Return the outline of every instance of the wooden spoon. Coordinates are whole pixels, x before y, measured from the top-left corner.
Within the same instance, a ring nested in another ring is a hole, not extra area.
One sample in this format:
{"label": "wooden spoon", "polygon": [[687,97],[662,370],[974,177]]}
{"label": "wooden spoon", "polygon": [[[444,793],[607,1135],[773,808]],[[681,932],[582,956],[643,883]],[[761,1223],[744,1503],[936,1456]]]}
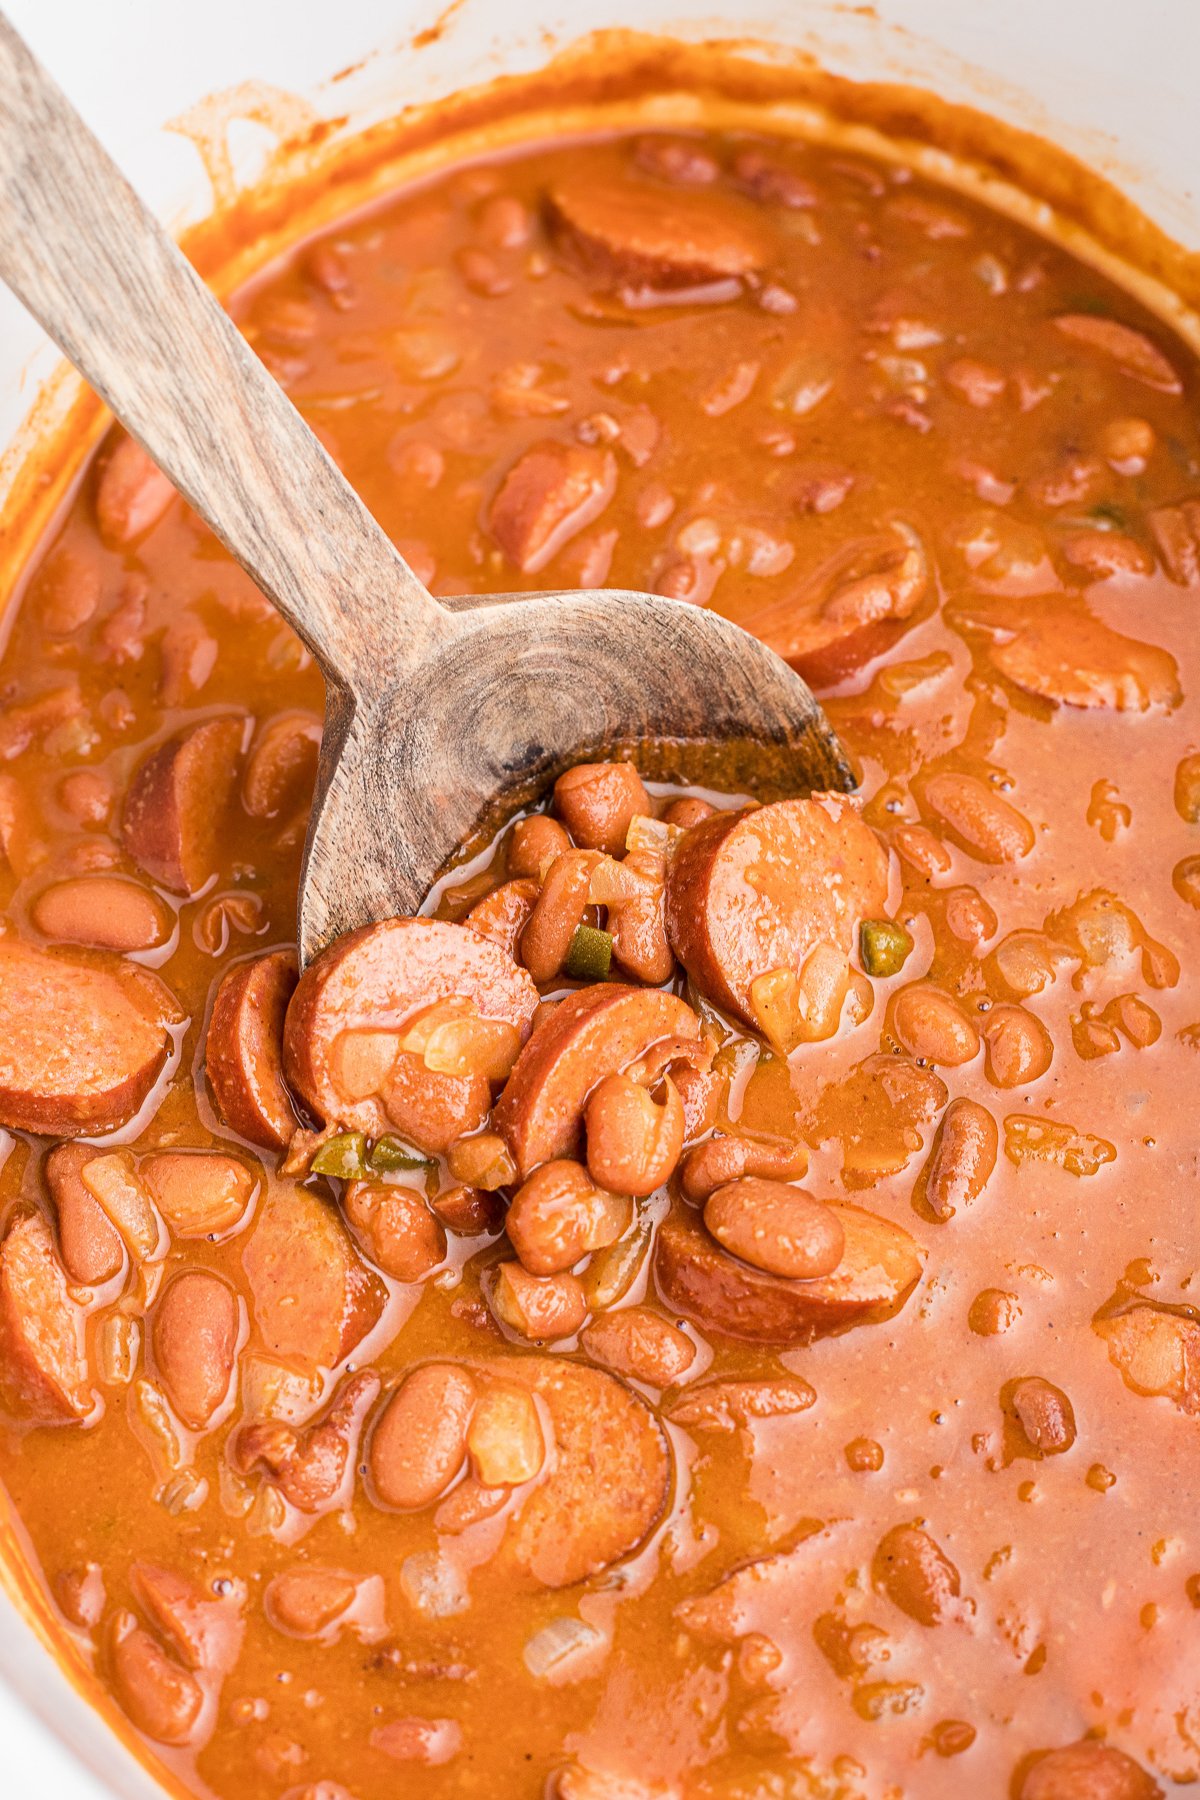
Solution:
{"label": "wooden spoon", "polygon": [[0,15],[0,275],[311,649],[326,679],[326,719],[299,899],[298,938],[302,961],[364,921],[416,911],[439,872],[483,823],[498,820],[573,761],[615,749],[639,750],[642,767],[699,778],[719,767],[729,784],[783,791],[854,786],[848,761],[808,688],[773,652],[719,615],[661,597],[611,590],[435,601],[385,536],[282,391],[8,22]]}

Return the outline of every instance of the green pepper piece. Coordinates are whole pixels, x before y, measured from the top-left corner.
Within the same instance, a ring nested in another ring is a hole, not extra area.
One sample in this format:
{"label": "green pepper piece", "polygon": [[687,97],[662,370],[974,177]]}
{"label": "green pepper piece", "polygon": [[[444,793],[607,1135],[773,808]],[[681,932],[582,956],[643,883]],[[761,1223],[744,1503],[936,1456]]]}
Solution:
{"label": "green pepper piece", "polygon": [[433,1159],[419,1153],[390,1134],[377,1140],[366,1159],[372,1171],[379,1173],[427,1169],[433,1166]]}
{"label": "green pepper piece", "polygon": [[913,948],[913,939],[906,929],[894,921],[883,919],[863,921],[860,927],[860,951],[863,967],[870,976],[888,977],[897,974]]}
{"label": "green pepper piece", "polygon": [[367,1172],[365,1135],[361,1133],[343,1133],[327,1140],[314,1155],[311,1165],[312,1172],[344,1180],[361,1179]]}
{"label": "green pepper piece", "polygon": [[1123,509],[1111,501],[1102,501],[1088,509],[1087,516],[1103,529],[1114,529],[1120,531],[1129,531],[1129,521]]}
{"label": "green pepper piece", "polygon": [[575,930],[569,948],[564,971],[570,979],[585,981],[599,981],[607,977],[611,966],[613,941],[610,934],[602,930],[581,924]]}

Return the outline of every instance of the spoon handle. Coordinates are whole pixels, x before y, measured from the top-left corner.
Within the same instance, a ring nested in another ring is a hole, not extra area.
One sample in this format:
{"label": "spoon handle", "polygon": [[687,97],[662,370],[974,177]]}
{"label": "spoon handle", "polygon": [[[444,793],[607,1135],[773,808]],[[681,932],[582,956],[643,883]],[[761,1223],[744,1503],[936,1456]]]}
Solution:
{"label": "spoon handle", "polygon": [[0,275],[311,649],[329,680],[350,696],[388,685],[457,627],[410,570],[269,373],[4,15],[0,12]]}

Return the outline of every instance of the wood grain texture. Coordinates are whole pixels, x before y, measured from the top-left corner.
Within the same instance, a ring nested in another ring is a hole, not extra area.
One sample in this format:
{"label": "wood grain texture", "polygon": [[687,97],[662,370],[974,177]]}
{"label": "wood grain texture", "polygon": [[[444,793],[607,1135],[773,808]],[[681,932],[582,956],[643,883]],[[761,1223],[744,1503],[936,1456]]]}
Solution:
{"label": "wood grain texture", "polygon": [[303,962],[339,934],[369,920],[414,910],[465,840],[537,791],[572,761],[619,747],[665,773],[775,793],[854,785],[846,757],[806,685],[767,648],[715,614],[659,597],[609,590],[436,603],[393,547],[295,409],[61,93],[0,13],[0,274],[313,651],[327,680],[326,722],[299,904],[298,939]]}

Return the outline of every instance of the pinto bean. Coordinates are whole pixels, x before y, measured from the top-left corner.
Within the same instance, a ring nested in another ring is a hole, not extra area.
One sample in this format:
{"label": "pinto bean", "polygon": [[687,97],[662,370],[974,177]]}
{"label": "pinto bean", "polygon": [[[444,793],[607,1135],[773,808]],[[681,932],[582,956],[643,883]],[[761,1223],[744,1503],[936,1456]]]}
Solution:
{"label": "pinto bean", "polygon": [[508,470],[488,509],[487,522],[491,535],[509,561],[525,573],[538,573],[574,537],[597,519],[613,498],[617,485],[617,464],[611,450],[546,439],[531,445]]}
{"label": "pinto bean", "polygon": [[952,1067],[967,1063],[978,1053],[980,1039],[977,1027],[953,998],[929,982],[919,982],[907,985],[893,996],[888,1009],[889,1029],[895,1038],[911,1056],[926,1063]]}
{"label": "pinto bean", "polygon": [[677,1383],[695,1362],[696,1346],[686,1334],[648,1307],[636,1305],[602,1315],[586,1327],[581,1336],[581,1344],[591,1359],[615,1374],[664,1389]]}
{"label": "pinto bean", "polygon": [[695,1204],[702,1204],[715,1189],[745,1177],[786,1182],[802,1177],[808,1169],[808,1152],[803,1142],[766,1141],[735,1135],[712,1137],[689,1152],[680,1167],[680,1187],[685,1197]]}
{"label": "pinto bean", "polygon": [[419,1056],[403,1052],[377,1077],[379,1085],[352,1095],[346,1091],[343,1063],[346,1039],[352,1034],[382,1038],[407,1016],[451,998],[468,1002],[478,1018],[510,1030],[516,1042],[528,1037],[539,997],[532,981],[500,948],[467,927],[424,919],[391,919],[346,935],[318,956],[305,971],[288,1008],[284,1034],[284,1072],[290,1084],[320,1120],[378,1136],[397,1130],[424,1149],[439,1150],[486,1118],[491,1092],[484,1076],[452,1076],[427,1070]]}
{"label": "pinto bean", "polygon": [[640,1546],[663,1514],[669,1492],[670,1462],[665,1436],[649,1408],[621,1382],[607,1374],[556,1358],[525,1355],[493,1365],[497,1374],[537,1396],[548,1409],[556,1455],[552,1469],[522,1503],[495,1561],[500,1570],[510,1567],[543,1587],[564,1588],[612,1566]]}
{"label": "pinto bean", "polygon": [[1200,586],[1200,499],[1190,497],[1175,505],[1153,508],[1148,514],[1148,521],[1155,538],[1164,567],[1172,580],[1182,586],[1191,587]]}
{"label": "pinto bean", "polygon": [[302,1512],[315,1514],[348,1504],[353,1487],[357,1450],[365,1419],[379,1392],[379,1379],[372,1369],[349,1376],[340,1386],[323,1417],[300,1432],[278,1422],[259,1422],[244,1427],[235,1439],[232,1453],[235,1466],[244,1474],[260,1463],[286,1500]]}
{"label": "pinto bean", "polygon": [[558,856],[571,848],[571,840],[564,826],[546,814],[534,813],[520,820],[513,826],[506,843],[507,866],[511,876],[540,879],[544,868]]}
{"label": "pinto bean", "polygon": [[174,1007],[165,989],[151,978],[138,982],[97,963],[83,963],[7,938],[0,941],[0,1123],[10,1128],[63,1136],[106,1131],[128,1121],[146,1099],[166,1059],[169,1043],[164,1023]]}
{"label": "pinto bean", "polygon": [[628,1198],[600,1189],[579,1163],[558,1158],[539,1167],[521,1186],[511,1202],[506,1221],[508,1235],[524,1268],[532,1275],[554,1275],[570,1268],[584,1256],[616,1241],[629,1226],[632,1211]]}
{"label": "pinto bean", "polygon": [[920,1277],[924,1252],[909,1235],[888,1221],[854,1206],[832,1207],[844,1231],[845,1249],[837,1268],[829,1275],[801,1283],[760,1271],[726,1254],[688,1207],[671,1215],[659,1227],[654,1272],[666,1303],[705,1329],[748,1342],[797,1345],[854,1322],[897,1310]]}
{"label": "pinto bean", "polygon": [[691,287],[753,275],[766,263],[769,242],[751,206],[724,193],[669,190],[632,179],[604,180],[560,180],[551,190],[548,201],[552,229],[559,243],[590,272],[610,281],[663,288]]}
{"label": "pinto bean", "polygon": [[130,1567],[130,1585],[137,1603],[147,1616],[156,1634],[186,1668],[212,1675],[226,1674],[236,1662],[243,1634],[242,1610],[246,1600],[245,1584],[236,1580],[228,1581],[227,1590],[218,1597],[174,1569],[140,1560]]}
{"label": "pinto bean", "polygon": [[579,847],[603,852],[614,857],[622,857],[625,851],[627,832],[634,816],[651,814],[652,808],[649,796],[636,769],[628,761],[578,764],[558,778],[554,786],[554,809]]}
{"label": "pinto bean", "polygon": [[143,1157],[138,1172],[154,1202],[176,1236],[185,1239],[221,1237],[233,1231],[243,1220],[257,1184],[255,1176],[239,1159],[220,1152],[162,1151]]}
{"label": "pinto bean", "polygon": [[520,958],[534,981],[544,985],[559,974],[566,962],[574,934],[584,917],[592,875],[598,859],[597,852],[565,851],[552,864],[542,884],[540,893],[519,941]]}
{"label": "pinto bean", "polygon": [[430,1505],[444,1493],[466,1461],[468,1428],[478,1396],[476,1384],[468,1370],[452,1364],[428,1363],[412,1371],[393,1393],[371,1436],[368,1465],[375,1495],[380,1504],[395,1510],[417,1510]]}
{"label": "pinto bean", "polygon": [[670,803],[662,815],[664,823],[684,830],[688,830],[713,816],[715,809],[710,803],[697,797],[684,796]]}
{"label": "pinto bean", "polygon": [[644,1198],[669,1179],[682,1153],[685,1128],[683,1102],[668,1075],[654,1093],[627,1075],[610,1075],[599,1083],[587,1101],[585,1121],[589,1173],[599,1186],[615,1193]]}
{"label": "pinto bean", "polygon": [[799,1188],[782,1182],[745,1177],[717,1188],[705,1203],[704,1220],[709,1232],[728,1252],[758,1269],[795,1280],[808,1280],[831,1274],[838,1266],[845,1250],[845,1229],[834,1211]]}
{"label": "pinto bean", "polygon": [[100,604],[101,594],[101,572],[96,558],[60,542],[46,558],[29,585],[29,601],[47,632],[56,637],[69,636],[91,620]]}
{"label": "pinto bean", "polygon": [[445,1230],[431,1212],[422,1195],[409,1188],[377,1181],[357,1181],[348,1184],[342,1199],[345,1214],[368,1255],[387,1274],[404,1283],[414,1283],[423,1280],[443,1263],[446,1253]]}
{"label": "pinto bean", "polygon": [[756,1420],[790,1416],[810,1409],[817,1401],[816,1391],[800,1377],[782,1377],[777,1379],[727,1380],[710,1381],[689,1390],[671,1404],[667,1415],[672,1423],[693,1431],[710,1430],[725,1433],[752,1427]]}
{"label": "pinto bean", "polygon": [[304,711],[288,711],[275,715],[262,727],[251,746],[242,783],[242,802],[250,817],[267,820],[289,817],[308,808],[315,782],[322,731],[321,721],[315,714]]}
{"label": "pinto bean", "polygon": [[166,1248],[166,1234],[152,1204],[149,1193],[139,1177],[132,1153],[124,1150],[93,1156],[79,1165],[79,1176],[120,1236],[134,1263],[139,1265],[160,1260]]}
{"label": "pinto bean", "polygon": [[960,1613],[961,1578],[958,1570],[932,1536],[916,1524],[897,1525],[886,1534],[877,1547],[872,1564],[872,1575],[875,1583],[901,1611],[921,1625],[930,1628],[946,1622]]}
{"label": "pinto bean", "polygon": [[82,1309],[70,1296],[47,1223],[39,1212],[19,1212],[13,1219],[0,1247],[0,1395],[16,1416],[47,1425],[69,1423],[87,1416],[93,1404]]}
{"label": "pinto bean", "polygon": [[1015,1800],[1163,1800],[1163,1791],[1157,1781],[1120,1748],[1091,1739],[1084,1740],[1041,1754],[1024,1769],[1014,1789]]}
{"label": "pinto bean", "polygon": [[275,1629],[298,1639],[328,1640],[330,1632],[353,1606],[358,1590],[357,1578],[336,1570],[305,1563],[283,1570],[269,1581],[263,1596],[264,1612]]}
{"label": "pinto bean", "polygon": [[985,862],[995,864],[1019,860],[1032,850],[1035,840],[1033,828],[1025,817],[986,782],[970,774],[946,771],[928,778],[921,786],[921,798],[945,827],[949,836],[970,854]]}
{"label": "pinto bean", "polygon": [[113,1278],[121,1269],[125,1256],[123,1241],[100,1204],[81,1179],[81,1168],[100,1154],[94,1148],[66,1142],[52,1150],[46,1160],[44,1174],[57,1219],[59,1247],[64,1268],[71,1280],[85,1286],[98,1286]]}
{"label": "pinto bean", "polygon": [[919,1182],[917,1196],[932,1215],[939,1220],[947,1220],[962,1206],[971,1205],[980,1198],[995,1167],[998,1148],[998,1131],[995,1119],[988,1110],[974,1101],[960,1097],[951,1102],[938,1129],[932,1150]]}
{"label": "pinto bean", "polygon": [[1049,1069],[1053,1056],[1052,1041],[1044,1025],[1027,1009],[1013,1004],[993,1007],[986,1017],[983,1033],[987,1049],[986,1066],[988,1077],[996,1086],[1007,1089],[1026,1085],[1038,1079]]}
{"label": "pinto bean", "polygon": [[125,952],[150,949],[165,943],[171,931],[171,916],[159,900],[139,884],[121,877],[97,874],[53,883],[38,896],[31,910],[32,922],[43,936],[53,942],[76,944]]}
{"label": "pinto bean", "polygon": [[151,1634],[138,1625],[134,1614],[122,1611],[115,1616],[111,1632],[110,1653],[115,1691],[121,1706],[136,1728],[155,1742],[171,1746],[182,1746],[190,1740],[203,1708],[203,1691],[195,1676],[167,1655]]}
{"label": "pinto bean", "polygon": [[227,1396],[233,1374],[239,1331],[239,1316],[236,1295],[220,1278],[202,1269],[189,1269],[173,1278],[155,1309],[152,1338],[157,1369],[173,1408],[186,1425],[195,1430],[205,1430]]}
{"label": "pinto bean", "polygon": [[301,1187],[280,1187],[268,1195],[243,1252],[243,1264],[250,1288],[253,1319],[263,1346],[271,1356],[297,1361],[303,1366],[332,1368],[342,1361],[378,1322],[387,1298],[383,1285],[361,1262],[334,1210]]}
{"label": "pinto bean", "polygon": [[504,883],[485,896],[467,914],[465,922],[468,927],[495,943],[511,957],[516,959],[522,935],[537,905],[540,892],[539,883],[533,879],[520,879]]}
{"label": "pinto bean", "polygon": [[512,1331],[531,1342],[550,1342],[576,1335],[588,1312],[586,1295],[579,1281],[571,1273],[563,1272],[542,1276],[532,1275],[518,1262],[503,1262],[497,1266],[489,1296],[489,1304],[494,1315]]}
{"label": "pinto bean", "polygon": [[1006,1413],[1016,1419],[1028,1451],[1041,1456],[1059,1455],[1070,1449],[1076,1439],[1076,1424],[1071,1401],[1060,1388],[1040,1377],[1026,1377],[1009,1384],[1002,1394],[1002,1405]]}
{"label": "pinto bean", "polygon": [[532,1397],[526,1390],[498,1382],[486,1386],[477,1403],[468,1428],[466,1441],[475,1478],[487,1489],[518,1486],[534,1479],[544,1465],[546,1448],[542,1426]]}
{"label": "pinto bean", "polygon": [[622,968],[636,979],[652,986],[659,986],[669,981],[675,970],[675,960],[667,935],[665,909],[665,856],[652,851],[639,850],[628,853],[621,866],[647,878],[650,884],[646,892],[608,906],[607,927],[613,941],[613,954]]}
{"label": "pinto bean", "polygon": [[462,1725],[456,1720],[447,1718],[435,1719],[413,1716],[387,1721],[371,1730],[369,1742],[372,1749],[402,1763],[431,1767],[439,1767],[451,1761],[461,1751],[463,1739]]}
{"label": "pinto bean", "polygon": [[123,841],[130,854],[151,877],[175,893],[195,895],[217,872],[220,865],[220,830],[233,788],[244,728],[242,718],[226,717],[207,721],[167,741],[138,767],[125,798],[121,827]]}
{"label": "pinto bean", "polygon": [[522,1178],[542,1163],[575,1154],[582,1146],[585,1107],[590,1093],[605,1076],[621,1072],[664,1037],[699,1041],[699,1019],[685,1003],[667,992],[606,983],[579,990],[565,997],[538,1027],[521,1053],[494,1112],[494,1125],[505,1137]]}
{"label": "pinto bean", "polygon": [[758,977],[777,970],[797,971],[816,944],[825,942],[848,954],[854,946],[860,920],[883,915],[888,891],[888,858],[879,840],[844,797],[833,794],[779,802],[744,813],[721,813],[690,831],[682,839],[668,874],[665,906],[668,934],[676,955],[709,1000],[754,1025],[751,987]]}
{"label": "pinto bean", "polygon": [[95,495],[95,510],[101,535],[110,547],[121,549],[137,541],[157,524],[176,495],[175,489],[146,452],[133,438],[121,437],[107,458],[102,468]]}
{"label": "pinto bean", "polygon": [[432,1211],[448,1230],[460,1236],[473,1236],[498,1233],[504,1221],[503,1207],[495,1192],[470,1185],[457,1185],[439,1192],[430,1203]]}

